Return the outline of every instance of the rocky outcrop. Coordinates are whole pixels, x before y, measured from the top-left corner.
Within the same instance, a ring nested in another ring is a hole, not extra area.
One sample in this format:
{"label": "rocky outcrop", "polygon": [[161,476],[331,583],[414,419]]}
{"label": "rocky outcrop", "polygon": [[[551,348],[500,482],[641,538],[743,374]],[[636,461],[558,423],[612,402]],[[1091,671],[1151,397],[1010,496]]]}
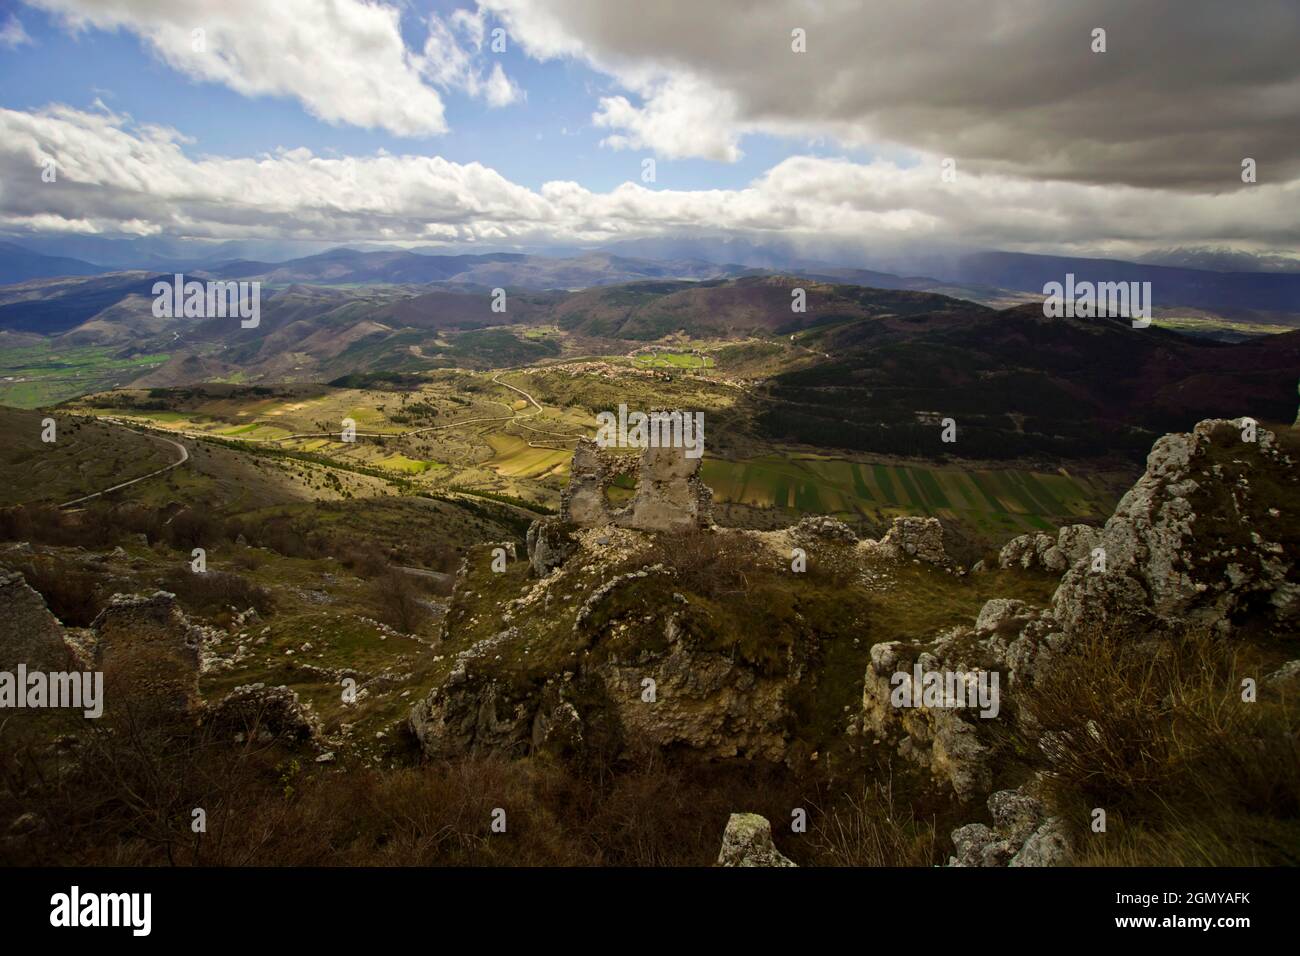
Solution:
{"label": "rocky outcrop", "polygon": [[981,823],[967,824],[952,832],[951,837],[956,853],[947,864],[954,867],[1049,866],[1068,865],[1072,856],[1069,837],[1061,820],[1047,815],[1042,803],[1022,789],[997,791],[988,798],[987,805],[994,824],[993,828]]}
{"label": "rocky outcrop", "polygon": [[20,663],[30,671],[59,672],[80,666],[65,640],[64,628],[48,609],[42,596],[27,584],[22,574],[0,568],[0,651],[0,671],[14,672]]}
{"label": "rocky outcrop", "polygon": [[1014,538],[1001,549],[998,560],[999,567],[1004,569],[1015,567],[1040,570],[1055,574],[1062,574],[1075,563],[1089,557],[1100,540],[1100,530],[1087,525],[1078,524],[1061,527],[1055,537],[1043,533],[1027,534]]}
{"label": "rocky outcrop", "polygon": [[1104,570],[1096,570],[1090,560],[1076,560],[1053,597],[1053,612],[1066,631],[1074,635],[1135,633],[1205,626],[1226,634],[1244,611],[1263,612],[1284,627],[1293,626],[1300,613],[1300,582],[1292,555],[1300,552],[1293,515],[1284,516],[1282,510],[1294,508],[1300,486],[1294,463],[1282,452],[1272,432],[1255,428],[1255,441],[1242,440],[1251,430],[1244,419],[1201,421],[1190,434],[1168,434],[1154,443],[1144,474],[1124,496],[1102,530],[1098,545],[1104,553]]}
{"label": "rocky outcrop", "polygon": [[732,813],[729,819],[724,832],[721,848],[716,865],[723,867],[796,867],[794,863],[778,851],[773,844],[770,822],[760,815],[749,813]]}
{"label": "rocky outcrop", "polygon": [[[779,761],[785,757],[788,739],[789,696],[796,682],[786,677],[767,677],[721,653],[706,651],[691,640],[672,616],[665,627],[667,647],[663,653],[636,656],[633,660],[607,660],[591,669],[591,674],[600,684],[625,737],[643,746],[665,747],[684,746],[703,758],[719,759],[741,755]],[[655,681],[654,700],[646,700],[646,679]]]}
{"label": "rocky outcrop", "polygon": [[[596,740],[622,751],[652,747],[682,747],[703,758],[754,757],[775,761],[785,758],[789,740],[790,697],[801,676],[806,648],[792,645],[782,668],[760,668],[733,654],[710,648],[684,596],[661,612],[625,592],[651,579],[671,574],[659,565],[613,577],[591,593],[578,608],[572,625],[573,667],[538,684],[501,679],[496,664],[504,655],[519,655],[525,637],[513,626],[479,641],[454,656],[448,676],[413,707],[408,723],[426,755],[434,759],[479,752],[519,756],[541,749],[571,753]],[[654,593],[672,593],[668,579]]]}
{"label": "rocky outcrop", "polygon": [[[632,529],[652,531],[678,531],[710,526],[712,522],[711,491],[698,476],[702,458],[688,458],[683,447],[646,447],[637,461],[626,455],[605,454],[591,439],[581,439],[575,448],[570,471],[570,481],[561,499],[560,522],[581,527],[598,527],[609,524]],[[617,478],[630,474],[636,477],[635,491],[630,501],[623,507],[616,507],[607,496],[608,489]]]}
{"label": "rocky outcrop", "polygon": [[408,723],[426,756],[436,759],[484,752],[518,757],[528,752],[533,723],[540,703],[529,690],[512,691],[507,683],[475,674],[479,664],[493,658],[500,647],[518,640],[518,628],[511,627],[475,644],[456,655],[448,677],[413,706]]}
{"label": "rocky outcrop", "polygon": [[[933,777],[964,800],[989,792],[992,777],[986,721],[1004,719],[1003,696],[1026,682],[1032,683],[1065,645],[1067,639],[1049,612],[1015,599],[991,599],[982,607],[973,627],[953,628],[923,647],[892,641],[871,646],[871,662],[864,677],[862,727],[879,743],[891,745],[903,756],[930,770]],[[966,706],[927,706],[916,685],[917,673],[945,680],[965,680],[967,687]],[[975,690],[983,679],[993,706],[982,706]],[[909,691],[901,707],[894,689],[902,685]]]}
{"label": "rocky outcrop", "polygon": [[203,632],[188,621],[170,592],[159,591],[150,596],[116,594],[92,623],[97,666],[104,671],[110,707],[121,696],[176,712],[188,712],[199,704],[198,680]]}
{"label": "rocky outcrop", "polygon": [[[964,799],[988,790],[991,780],[988,745],[982,740],[976,722],[956,707],[924,706],[923,685],[916,682],[915,674],[940,674],[977,675],[982,668],[949,663],[928,652],[919,653],[899,642],[887,642],[871,647],[871,662],[865,674],[862,704],[862,728],[876,743],[894,747],[901,756],[929,770],[932,776]],[[896,705],[895,687],[905,687],[916,704]]]}
{"label": "rocky outcrop", "polygon": [[[896,707],[890,700],[897,674],[910,686],[916,673],[998,673],[1002,692],[1010,693],[1041,678],[1070,645],[1094,636],[1151,639],[1202,627],[1227,635],[1245,619],[1284,634],[1293,632],[1300,591],[1292,555],[1300,552],[1293,516],[1286,514],[1300,491],[1294,465],[1267,430],[1257,429],[1255,442],[1245,441],[1246,421],[1202,421],[1191,433],[1164,436],[1152,449],[1145,472],[1124,497],[1102,530],[1076,525],[1061,529],[1057,536],[1029,535],[1011,541],[1000,555],[999,564],[1052,571],[1070,563],[1047,609],[1009,598],[987,600],[972,627],[958,627],[919,645],[890,642],[874,645],[864,681],[862,729],[923,766],[960,797],[970,798],[990,790],[990,755],[983,723],[967,708]],[[1022,865],[1059,857],[1061,834],[1049,827],[1021,855]]]}
{"label": "rocky outcrop", "polygon": [[[680,507],[678,492],[642,496],[648,511],[610,509],[603,490],[610,473],[593,443],[575,453],[575,473],[560,516],[535,523],[528,536],[534,579],[515,599],[485,607],[474,592],[497,593],[466,571],[458,581],[443,639],[456,641],[456,627],[473,628],[438,683],[411,711],[410,725],[428,756],[439,757],[482,751],[516,755],[601,748],[602,756],[645,746],[680,750],[706,758],[753,757],[774,761],[799,759],[796,700],[806,699],[822,636],[814,598],[798,590],[786,624],[761,648],[729,629],[728,597],[685,582],[688,571],[637,559],[644,552],[666,553],[663,533],[620,527],[618,521]],[[1074,524],[1051,536],[1025,536],[1004,549],[1000,564],[1051,572],[1071,561],[1050,605],[1010,597],[986,600],[972,622],[924,639],[876,643],[864,675],[860,710],[851,706],[847,726],[912,763],[962,800],[983,799],[994,788],[998,758],[1009,738],[997,721],[1017,721],[1015,694],[1051,673],[1071,646],[1101,628],[1156,637],[1176,627],[1219,621],[1230,630],[1238,613],[1284,625],[1294,611],[1294,517],[1281,511],[1297,498],[1294,468],[1262,429],[1257,444],[1234,442],[1236,422],[1205,422],[1192,433],[1158,441],[1144,474],[1102,530]],[[881,540],[858,540],[850,528],[833,518],[816,517],[776,532],[710,532],[755,545],[755,561],[780,566],[785,583],[805,580],[783,575],[794,546],[805,547],[825,567],[863,584],[889,579],[896,564],[926,563],[952,571],[937,519],[898,517]],[[1045,819],[1016,845],[989,851],[1001,862],[1055,859],[1061,840]],[[645,490],[646,471],[678,483],[696,478],[695,463],[669,457],[661,474],[657,456],[642,455],[637,488]],[[700,513],[685,508],[693,528]],[[937,685],[945,697],[926,696]]]}
{"label": "rocky outcrop", "polygon": [[527,551],[533,574],[538,577],[544,577],[571,557],[577,548],[577,543],[574,539],[572,525],[557,517],[545,517],[533,521],[529,526],[526,537]]}

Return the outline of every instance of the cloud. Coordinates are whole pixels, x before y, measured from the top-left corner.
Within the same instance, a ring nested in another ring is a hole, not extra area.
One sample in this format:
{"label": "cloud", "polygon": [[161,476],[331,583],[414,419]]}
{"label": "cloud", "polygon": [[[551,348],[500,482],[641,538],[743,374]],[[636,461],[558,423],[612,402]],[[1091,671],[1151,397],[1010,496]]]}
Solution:
{"label": "cloud", "polygon": [[[182,136],[164,127],[134,124],[122,115],[56,106],[33,112],[0,109],[0,228],[12,231],[134,232],[217,238],[266,237],[412,242],[478,242],[536,244],[721,233],[795,241],[837,241],[862,247],[919,240],[1001,248],[1127,254],[1176,245],[1223,245],[1246,249],[1294,248],[1300,241],[1300,181],[1260,184],[1235,193],[1203,194],[1128,186],[1111,187],[967,172],[959,163],[956,182],[942,182],[939,156],[927,156],[915,166],[804,156],[789,157],[740,189],[674,190],[661,174],[659,190],[628,182],[602,194],[570,181],[552,181],[535,190],[516,184],[487,166],[416,155],[322,157],[302,148],[250,158],[189,157]],[[40,170],[49,159],[57,162],[57,182],[43,183]]]}
{"label": "cloud", "polygon": [[[523,99],[523,92],[505,74],[500,63],[495,63],[485,76],[481,61],[485,25],[482,17],[458,9],[450,18],[450,26],[435,15],[428,17],[429,33],[419,65],[420,71],[433,82],[445,89],[457,89],[471,97],[482,98],[492,107],[502,107]],[[465,36],[474,51],[462,44],[453,27]]]}
{"label": "cloud", "polygon": [[[634,97],[612,96],[600,101],[594,121],[612,131],[608,146],[655,149],[665,155],[735,160],[746,132],[832,136],[842,143],[875,147],[904,146],[928,154],[954,157],[975,171],[1079,182],[1212,191],[1238,188],[1241,159],[1253,157],[1274,183],[1300,175],[1300,56],[1300,6],[1292,0],[1256,0],[1245,6],[1213,0],[1095,0],[1087,4],[1015,0],[829,0],[814,4],[801,0],[666,0],[638,5],[633,16],[620,4],[578,0],[478,0],[507,26],[513,40],[535,59],[577,58],[613,79]],[[806,31],[806,53],[792,52],[791,30]],[[1106,30],[1106,53],[1092,52],[1092,30]]]}
{"label": "cloud", "polygon": [[741,155],[734,105],[730,97],[704,88],[689,78],[674,78],[647,90],[647,106],[638,108],[623,96],[602,97],[593,121],[596,126],[618,131],[602,140],[602,145],[617,149],[650,149],[669,159],[696,157],[728,162],[737,161]]}
{"label": "cloud", "polygon": [[425,136],[447,131],[441,95],[422,80],[420,58],[406,49],[399,29],[400,13],[396,6],[361,0],[170,0],[28,0],[60,16],[72,28],[126,29],[138,35],[171,67],[195,79],[222,84],[246,96],[288,96],[297,99],[309,113],[329,123],[383,129],[400,136]]}
{"label": "cloud", "polygon": [[0,48],[14,49],[21,45],[32,43],[31,38],[26,32],[21,22],[10,13],[0,25]]}

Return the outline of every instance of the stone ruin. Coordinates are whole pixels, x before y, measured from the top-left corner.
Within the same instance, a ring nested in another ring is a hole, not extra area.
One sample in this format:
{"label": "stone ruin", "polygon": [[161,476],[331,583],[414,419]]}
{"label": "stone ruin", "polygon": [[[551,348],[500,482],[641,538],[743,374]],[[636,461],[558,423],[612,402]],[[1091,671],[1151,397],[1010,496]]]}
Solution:
{"label": "stone ruin", "polygon": [[91,625],[95,635],[94,649],[96,666],[104,670],[107,684],[121,688],[135,700],[144,700],[168,710],[183,713],[194,711],[200,703],[198,684],[203,632],[189,622],[171,593],[159,590],[152,595],[115,594]]}
{"label": "stone ruin", "polygon": [[[579,527],[598,527],[611,524],[642,531],[681,531],[712,526],[711,490],[703,483],[699,474],[701,459],[687,457],[682,447],[646,447],[639,458],[603,452],[593,439],[581,439],[574,451],[569,484],[561,498],[560,521]],[[618,477],[634,474],[636,483],[632,498],[625,506],[617,506],[607,497],[607,491]]]}
{"label": "stone ruin", "polygon": [[0,616],[0,671],[13,672],[20,663],[33,671],[63,671],[77,665],[74,652],[65,641],[64,628],[47,607],[42,596],[28,585],[22,574],[0,567],[0,606],[5,610]]}

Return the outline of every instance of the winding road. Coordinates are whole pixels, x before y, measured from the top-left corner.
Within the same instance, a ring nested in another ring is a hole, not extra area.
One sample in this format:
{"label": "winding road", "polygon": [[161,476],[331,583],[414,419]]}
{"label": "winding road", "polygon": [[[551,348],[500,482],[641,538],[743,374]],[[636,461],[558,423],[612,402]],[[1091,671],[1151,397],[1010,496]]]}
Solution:
{"label": "winding road", "polygon": [[186,463],[189,459],[188,449],[182,444],[171,439],[143,432],[125,425],[116,419],[101,419],[147,437],[165,442],[179,451],[180,457],[174,462],[162,468],[136,478],[115,485],[97,492],[77,498],[59,505],[58,508],[67,508],[99,497],[157,476],[165,473]]}

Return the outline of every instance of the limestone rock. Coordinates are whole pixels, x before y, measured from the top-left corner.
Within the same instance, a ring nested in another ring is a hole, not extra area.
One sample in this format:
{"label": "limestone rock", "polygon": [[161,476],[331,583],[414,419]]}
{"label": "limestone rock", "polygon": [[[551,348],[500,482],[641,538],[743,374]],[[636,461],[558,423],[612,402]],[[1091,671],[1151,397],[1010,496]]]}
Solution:
{"label": "limestone rock", "polygon": [[538,708],[533,722],[531,743],[533,752],[543,751],[563,755],[579,751],[584,743],[583,720],[573,703],[563,698],[557,690],[552,696],[556,700],[553,705],[545,699]]}
{"label": "limestone rock", "polygon": [[1047,820],[1031,835],[1020,850],[1010,861],[1008,865],[1014,867],[1036,867],[1068,865],[1072,856],[1070,843],[1062,821],[1054,817]]}
{"label": "limestone rock", "polygon": [[751,813],[732,813],[724,831],[721,849],[716,865],[724,867],[796,867],[794,863],[778,851],[773,844],[770,821],[760,815]]}
{"label": "limestone rock", "polygon": [[[977,678],[982,671],[997,676],[1000,697],[1024,682],[1034,682],[1049,668],[1067,641],[1051,613],[1014,599],[990,599],[981,610],[973,628],[957,628],[938,636],[923,649],[895,642],[872,645],[863,684],[862,727],[877,740],[895,745],[901,755],[930,770],[934,779],[964,800],[987,793],[992,783],[991,752],[985,738],[984,718],[976,708],[895,707],[892,699],[896,674],[907,685],[914,685],[914,667],[919,664],[923,674],[935,671]],[[1007,712],[999,700],[998,716],[986,719],[1001,719]]]}
{"label": "limestone rock", "polygon": [[413,707],[408,721],[425,754],[432,759],[444,759],[478,753],[493,753],[508,756],[522,756],[529,751],[536,706],[525,701],[514,702],[506,688],[494,681],[474,683],[453,680],[433,690]]}
{"label": "limestone rock", "polygon": [[[1097,546],[1104,549],[1105,571],[1094,570],[1090,558],[1079,558],[1066,574],[1053,599],[1054,614],[1069,634],[1131,634],[1204,625],[1223,633],[1248,602],[1259,607],[1261,595],[1280,626],[1289,627],[1300,614],[1300,583],[1294,563],[1285,558],[1300,542],[1267,540],[1271,529],[1282,527],[1267,512],[1290,507],[1300,486],[1294,463],[1280,450],[1273,433],[1259,427],[1256,442],[1242,441],[1244,420],[1203,420],[1191,433],[1166,435],[1154,444],[1145,473],[1124,496],[1101,532]],[[1255,490],[1256,484],[1289,493],[1288,497],[1263,499]]]}
{"label": "limestone rock", "polygon": [[1022,845],[1043,822],[1045,813],[1042,803],[1034,797],[1020,790],[1002,790],[990,795],[987,804],[997,830],[1004,838],[1018,845]]}
{"label": "limestone rock", "polygon": [[919,697],[913,675],[913,666],[919,663],[922,673],[944,670],[970,671],[959,663],[942,660],[930,653],[903,652],[903,646],[896,642],[873,645],[870,650],[871,662],[863,678],[862,728],[877,740],[895,745],[900,754],[931,772],[932,776],[964,800],[986,792],[991,784],[990,752],[978,729],[979,717],[957,708],[916,706],[896,707],[893,701],[895,675]]}
{"label": "limestone rock", "polygon": [[555,517],[545,517],[533,521],[529,526],[526,537],[527,550],[533,574],[538,577],[544,577],[571,557],[577,546],[572,533],[572,526]]}
{"label": "limestone rock", "polygon": [[951,835],[955,853],[947,865],[957,867],[1056,866],[1068,864],[1071,846],[1060,819],[1046,817],[1043,804],[1023,789],[998,791],[988,798],[987,805],[994,822],[992,829],[981,823],[968,824],[954,830]]}
{"label": "limestone rock", "polygon": [[[709,758],[724,758],[742,755],[779,761],[786,755],[790,681],[761,676],[723,654],[707,652],[678,641],[664,654],[633,662],[605,662],[592,669],[593,676],[601,683],[626,738],[663,747],[685,745],[698,755]],[[642,700],[643,682],[647,677],[656,681],[656,701]]]}
{"label": "limestone rock", "polygon": [[998,566],[1004,569],[1018,566],[1026,569],[1035,569],[1061,575],[1074,563],[1089,555],[1099,541],[1100,531],[1087,525],[1076,524],[1061,527],[1055,538],[1045,533],[1031,533],[1014,538],[999,551]]}
{"label": "limestone rock", "polygon": [[[758,665],[714,647],[691,621],[710,612],[687,602],[671,601],[673,581],[654,582],[672,572],[659,564],[612,577],[594,589],[576,610],[571,632],[574,664],[562,679],[505,682],[491,667],[505,649],[520,657],[520,632],[514,627],[478,642],[455,656],[448,676],[411,709],[409,725],[427,755],[435,759],[482,751],[517,757],[540,749],[568,753],[593,745],[623,752],[644,747],[680,748],[706,760],[743,756],[778,761],[787,758],[793,696],[808,657],[812,636],[791,643],[781,664]],[[668,606],[646,605],[638,594],[662,595]],[[646,680],[655,682],[653,700],[646,696]]]}

